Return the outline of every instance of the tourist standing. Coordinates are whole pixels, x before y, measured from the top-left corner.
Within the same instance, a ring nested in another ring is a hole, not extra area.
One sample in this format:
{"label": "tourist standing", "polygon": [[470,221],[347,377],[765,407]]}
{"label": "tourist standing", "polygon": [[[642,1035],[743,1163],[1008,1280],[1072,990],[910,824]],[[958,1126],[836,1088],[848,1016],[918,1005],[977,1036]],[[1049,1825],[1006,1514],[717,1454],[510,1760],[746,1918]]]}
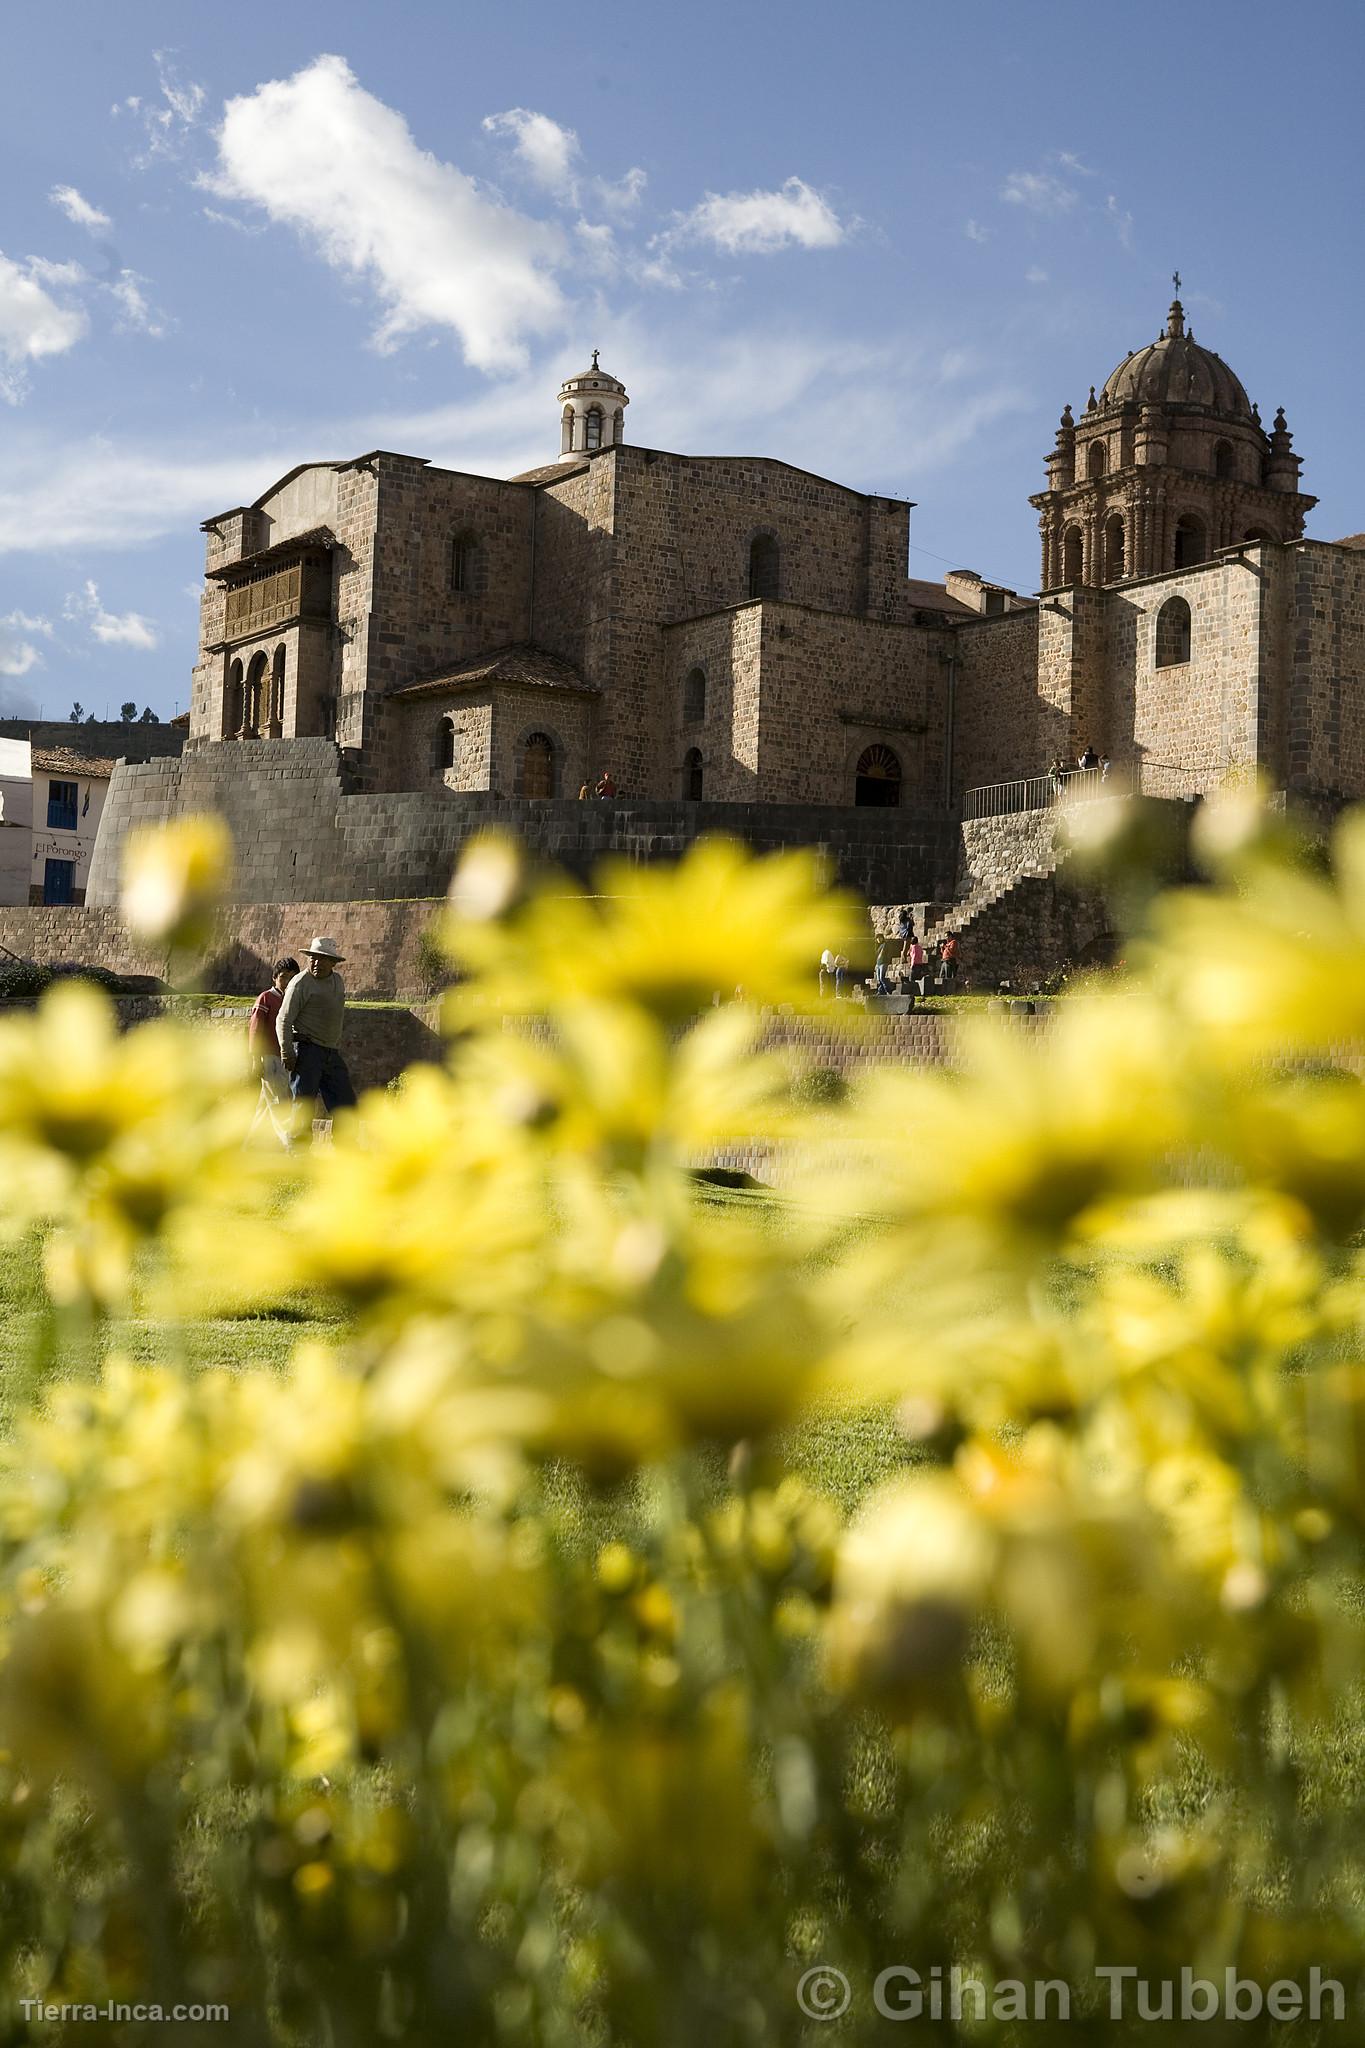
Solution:
{"label": "tourist standing", "polygon": [[609,771],[603,770],[599,777],[594,793],[597,799],[604,800],[614,798],[617,792],[615,783]]}
{"label": "tourist standing", "polygon": [[288,983],[278,1016],[278,1038],[284,1068],[290,1076],[291,1093],[296,1104],[321,1102],[328,1116],[338,1108],[355,1107],[356,1096],[340,1046],[344,1018],[345,988],[336,968],[343,957],[334,938],[316,935],[305,955],[307,966]]}
{"label": "tourist standing", "polygon": [[251,1072],[261,1081],[258,1103],[248,1137],[249,1143],[264,1119],[268,1119],[277,1139],[288,1150],[292,1141],[292,1120],[289,1109],[290,1084],[279,1053],[278,1018],[288,984],[300,972],[297,960],[286,956],[273,964],[271,985],[259,995],[248,1017],[248,1054]]}

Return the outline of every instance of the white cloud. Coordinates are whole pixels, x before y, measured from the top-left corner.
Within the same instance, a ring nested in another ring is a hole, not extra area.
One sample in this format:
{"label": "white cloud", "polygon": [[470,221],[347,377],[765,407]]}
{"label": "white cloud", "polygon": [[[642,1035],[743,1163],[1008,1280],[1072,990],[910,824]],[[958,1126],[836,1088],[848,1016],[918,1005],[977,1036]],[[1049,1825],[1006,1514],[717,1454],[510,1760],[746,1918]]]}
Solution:
{"label": "white cloud", "polygon": [[196,449],[97,438],[62,441],[38,434],[11,447],[0,470],[0,554],[85,549],[118,551],[174,533],[193,533],[198,522],[227,506],[248,502],[295,464],[315,454],[318,447],[374,447],[376,440],[333,439],[331,423],[305,431],[282,448],[240,443],[224,453],[224,440]]}
{"label": "white cloud", "polygon": [[847,230],[824,197],[796,176],[788,178],[780,189],[720,195],[708,192],[697,206],[681,217],[663,239],[708,240],[726,254],[767,253],[792,245],[808,248],[832,247],[844,240]]}
{"label": "white cloud", "polygon": [[1085,164],[1079,156],[1070,152],[1063,151],[1057,153],[1056,161],[1066,169],[1083,176],[1094,176],[1098,173],[1091,167]]}
{"label": "white cloud", "polygon": [[516,156],[522,168],[534,182],[553,194],[564,197],[572,203],[577,195],[575,166],[581,154],[578,136],[574,130],[563,127],[548,116],[528,109],[517,107],[486,117],[482,124],[485,131],[493,134],[510,136]]}
{"label": "white cloud", "polygon": [[33,632],[51,638],[53,625],[45,617],[30,615],[16,610],[0,617],[0,676],[14,678],[23,676],[42,663],[42,651],[25,636]]}
{"label": "white cloud", "polygon": [[67,272],[76,266],[51,266],[34,259],[22,265],[0,255],[0,398],[17,404],[26,391],[25,365],[69,350],[86,332],[87,320],[82,308],[60,305],[45,287],[46,283],[72,283]]}
{"label": "white cloud", "polygon": [[120,308],[118,327],[144,333],[153,338],[159,338],[165,334],[164,322],[150,308],[141,288],[147,281],[126,268],[107,288]]}
{"label": "white cloud", "polygon": [[179,154],[189,133],[198,123],[204,109],[206,94],[199,84],[180,80],[167,52],[153,52],[161,97],[159,101],[149,101],[140,95],[131,95],[111,106],[111,116],[129,116],[143,132],[144,148],[132,158],[136,168],[145,168],[158,158],[173,158]]}
{"label": "white cloud", "polygon": [[50,201],[61,209],[74,224],[93,230],[109,229],[112,225],[111,217],[85,199],[77,189],[69,185],[55,186],[49,194]]}
{"label": "white cloud", "polygon": [[1049,282],[1049,273],[1044,269],[1036,265],[1030,267],[1025,274],[1025,281],[1033,286]]}
{"label": "white cloud", "polygon": [[989,238],[989,233],[974,219],[968,219],[965,225],[964,233],[968,239],[978,244],[985,243]]}
{"label": "white cloud", "polygon": [[550,272],[563,253],[558,233],[486,195],[473,179],[418,147],[401,115],[361,88],[343,58],[325,55],[290,79],[273,81],[228,102],[219,136],[219,169],[211,184],[217,195],[262,206],[274,222],[290,226],[316,244],[326,261],[343,273],[369,281],[386,309],[374,341],[382,350],[427,327],[447,327],[458,333],[468,362],[485,371],[513,369],[526,359],[524,336],[550,328],[562,316],[563,300]]}
{"label": "white cloud", "polygon": [[590,182],[598,205],[620,217],[630,214],[640,205],[647,183],[647,173],[641,168],[636,166],[629,169],[620,180],[614,181],[596,178]]}
{"label": "white cloud", "polygon": [[86,622],[93,637],[102,644],[124,646],[144,651],[154,650],[158,644],[158,635],[152,622],[136,612],[112,614],[102,605],[96,583],[88,578],[82,592],[69,594],[64,605],[64,617]]}
{"label": "white cloud", "polygon": [[1050,172],[1012,171],[1005,179],[1000,196],[1005,202],[1023,207],[1036,213],[1053,215],[1068,211],[1076,204],[1078,195],[1075,190]]}
{"label": "white cloud", "polygon": [[215,224],[222,225],[248,236],[256,236],[266,232],[266,222],[249,223],[215,208],[205,206],[202,210],[203,216]]}
{"label": "white cloud", "polygon": [[1131,253],[1133,249],[1133,231],[1134,221],[1132,212],[1121,208],[1115,195],[1109,193],[1106,203],[1106,215],[1124,249]]}
{"label": "white cloud", "polygon": [[620,267],[620,257],[613,228],[607,223],[593,223],[581,218],[574,223],[574,233],[578,240],[584,268],[593,274],[604,277],[617,274]]}

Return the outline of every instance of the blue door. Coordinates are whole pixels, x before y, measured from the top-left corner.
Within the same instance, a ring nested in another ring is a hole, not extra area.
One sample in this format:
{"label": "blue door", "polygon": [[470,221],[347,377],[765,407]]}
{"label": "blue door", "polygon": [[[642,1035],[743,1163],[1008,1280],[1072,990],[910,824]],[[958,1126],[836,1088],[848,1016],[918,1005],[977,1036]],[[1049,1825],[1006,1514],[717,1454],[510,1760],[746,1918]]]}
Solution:
{"label": "blue door", "polygon": [[45,863],[43,903],[51,905],[72,904],[74,896],[74,884],[75,862],[48,858]]}

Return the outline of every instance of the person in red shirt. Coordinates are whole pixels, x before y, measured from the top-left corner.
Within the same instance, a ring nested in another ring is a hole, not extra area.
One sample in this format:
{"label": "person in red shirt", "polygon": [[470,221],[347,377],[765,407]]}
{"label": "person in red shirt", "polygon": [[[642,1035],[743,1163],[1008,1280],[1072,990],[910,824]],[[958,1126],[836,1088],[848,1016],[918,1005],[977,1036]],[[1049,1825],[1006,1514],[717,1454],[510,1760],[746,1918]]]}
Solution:
{"label": "person in red shirt", "polygon": [[277,1022],[285,991],[299,971],[298,961],[288,956],[274,962],[271,985],[258,996],[248,1018],[248,1051],[250,1071],[260,1079],[260,1097],[247,1142],[251,1141],[263,1120],[268,1118],[275,1135],[287,1150],[292,1144],[292,1107],[288,1078],[281,1059],[277,1035]]}
{"label": "person in red shirt", "polygon": [[603,770],[595,787],[595,796],[599,799],[610,799],[616,795],[616,786],[609,771]]}

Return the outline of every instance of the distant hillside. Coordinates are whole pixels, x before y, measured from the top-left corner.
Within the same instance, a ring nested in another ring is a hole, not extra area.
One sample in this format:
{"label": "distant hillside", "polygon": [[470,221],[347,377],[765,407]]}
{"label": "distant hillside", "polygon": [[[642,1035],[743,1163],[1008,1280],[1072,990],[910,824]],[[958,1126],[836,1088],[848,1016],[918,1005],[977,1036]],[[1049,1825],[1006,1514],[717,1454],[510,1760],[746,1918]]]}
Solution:
{"label": "distant hillside", "polygon": [[0,738],[27,739],[42,747],[70,747],[89,757],[142,761],[182,753],[187,729],[167,723],[108,721],[32,720],[17,718],[0,719]]}

